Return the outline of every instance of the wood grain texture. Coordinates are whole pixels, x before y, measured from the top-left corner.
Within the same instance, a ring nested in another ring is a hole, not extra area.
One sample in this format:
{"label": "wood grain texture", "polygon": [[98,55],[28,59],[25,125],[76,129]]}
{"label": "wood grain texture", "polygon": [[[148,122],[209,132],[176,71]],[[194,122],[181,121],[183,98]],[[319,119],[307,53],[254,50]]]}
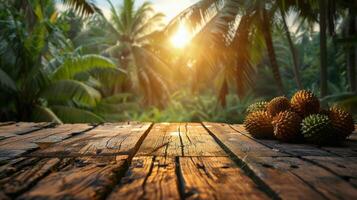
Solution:
{"label": "wood grain texture", "polygon": [[147,157],[134,157],[128,171],[125,176],[122,180],[120,185],[112,192],[108,199],[110,200],[123,199],[129,199],[133,200],[138,199],[180,199],[179,191],[177,185],[178,180],[175,171],[175,159],[172,157],[153,157],[149,156]]}
{"label": "wood grain texture", "polygon": [[310,156],[308,157],[304,157],[302,158],[310,160],[312,161],[320,166],[321,166],[339,176],[343,179],[349,182],[356,187],[357,187],[357,157],[349,157],[345,158],[339,157],[334,157],[314,156]]}
{"label": "wood grain texture", "polygon": [[39,180],[52,170],[60,163],[60,159],[56,158],[47,159],[29,158],[21,158],[18,162],[14,162],[5,166],[1,167],[0,178],[0,190],[7,195],[11,196],[18,194],[23,191],[24,191],[37,181]]}
{"label": "wood grain texture", "polygon": [[8,138],[15,137],[19,135],[27,134],[41,129],[45,127],[51,125],[48,123],[34,123],[21,122],[17,123],[3,123],[0,127],[0,140],[4,140]]}
{"label": "wood grain texture", "polygon": [[[74,134],[85,131],[91,128],[91,126],[84,124],[77,124],[75,125],[62,125],[52,128],[48,128],[27,134],[15,137],[9,138],[5,140],[0,141],[0,157],[8,158],[6,159],[17,157],[34,150],[40,148],[42,144],[41,140],[46,140],[52,137],[57,137],[59,141],[70,137]],[[36,142],[40,141],[39,143]]]}
{"label": "wood grain texture", "polygon": [[183,180],[185,194],[184,195],[185,199],[223,199],[221,200],[230,199],[269,199],[248,176],[244,174],[244,172],[227,157],[179,157],[179,165]]}
{"label": "wood grain texture", "polygon": [[80,200],[91,199],[100,199],[116,182],[117,174],[126,163],[127,156],[103,156],[99,157],[82,157],[71,160],[70,164],[56,172],[54,172],[42,179],[30,190],[21,195],[18,199],[76,199]]}
{"label": "wood grain texture", "polygon": [[161,123],[159,124],[155,124],[138,151],[138,156],[205,156],[227,156],[224,152],[214,140],[202,126],[201,124],[195,123]]}
{"label": "wood grain texture", "polygon": [[255,141],[231,128],[228,124],[214,123],[206,123],[205,121],[204,126],[213,133],[218,138],[226,144],[230,149],[232,151],[239,153],[242,157],[255,156],[289,156],[282,152],[277,149],[272,150],[272,149]]}
{"label": "wood grain texture", "polygon": [[340,177],[335,175],[328,171],[316,165],[309,162],[306,162],[298,158],[288,157],[276,158],[264,158],[266,163],[271,163],[272,168],[278,169],[282,171],[284,170],[288,171],[298,177],[315,190],[317,191],[325,197],[331,199],[354,199],[357,195],[357,189],[347,182]]}
{"label": "wood grain texture", "polygon": [[295,156],[335,156],[335,154],[325,150],[312,145],[306,144],[299,144],[283,143],[276,140],[262,140],[254,139],[246,130],[243,125],[232,125],[231,127],[238,132],[248,137],[257,142],[265,145],[272,149],[276,150],[283,153]]}
{"label": "wood grain texture", "polygon": [[16,129],[15,123],[0,124],[0,199],[145,199],[312,199],[355,199],[357,195],[357,137],[353,134],[341,147],[323,147],[301,144],[288,144],[270,140],[259,140],[251,137],[241,125],[233,125],[214,123],[162,123],[158,124],[131,122],[123,122],[93,126],[78,124],[69,124],[52,127],[47,126],[27,132],[25,127],[36,127],[36,124],[20,123]]}
{"label": "wood grain texture", "polygon": [[10,132],[17,135],[21,135],[29,133],[34,131],[39,130],[50,125],[50,123],[45,122],[41,123],[25,122],[20,122],[16,123],[11,123],[0,126],[0,135],[4,133]]}
{"label": "wood grain texture", "polygon": [[256,177],[263,182],[278,196],[283,199],[324,199],[324,196],[308,185],[306,185],[304,181],[286,169],[276,168],[272,166],[275,163],[270,159],[287,157],[287,155],[278,151],[269,148],[261,144],[256,142],[234,130],[228,125],[224,124],[208,123],[204,123],[206,128],[212,132],[223,145],[241,161],[243,166],[248,172],[252,172],[254,177]]}
{"label": "wood grain texture", "polygon": [[120,123],[115,124],[106,124],[98,126],[92,130],[82,134],[76,136],[55,144],[49,147],[32,153],[32,156],[78,156],[110,155],[127,155],[131,154],[134,150],[138,148],[138,142],[143,139],[146,133],[149,129],[151,127],[151,123],[134,124]]}

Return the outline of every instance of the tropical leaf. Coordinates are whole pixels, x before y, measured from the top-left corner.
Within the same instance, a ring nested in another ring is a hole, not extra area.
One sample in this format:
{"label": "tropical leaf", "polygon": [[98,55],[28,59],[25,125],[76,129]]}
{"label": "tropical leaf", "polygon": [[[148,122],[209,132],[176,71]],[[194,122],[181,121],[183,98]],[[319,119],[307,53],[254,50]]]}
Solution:
{"label": "tropical leaf", "polygon": [[81,104],[89,106],[94,106],[100,101],[101,97],[100,93],[96,90],[79,81],[71,80],[60,80],[62,81],[57,81],[50,85],[47,89],[42,92],[41,96],[46,99],[49,103],[53,105],[60,104],[64,104],[69,101],[75,101]]}
{"label": "tropical leaf", "polygon": [[13,91],[16,91],[17,89],[15,81],[5,72],[1,69],[0,70],[0,86],[4,87]]}
{"label": "tropical leaf", "polygon": [[60,66],[57,69],[54,73],[52,77],[56,80],[65,79],[72,79],[77,73],[90,70],[90,69],[99,68],[114,68],[115,64],[109,59],[102,56],[96,55],[86,55],[76,58],[72,58],[68,59]]}
{"label": "tropical leaf", "polygon": [[35,122],[53,122],[58,124],[62,124],[62,121],[54,114],[52,110],[46,107],[40,106],[35,106],[33,109],[32,113],[31,120]]}
{"label": "tropical leaf", "polygon": [[117,104],[126,102],[134,100],[133,99],[133,94],[129,93],[122,93],[118,94],[105,98],[102,99],[101,102],[109,104]]}
{"label": "tropical leaf", "polygon": [[101,117],[97,115],[92,112],[85,110],[77,108],[65,106],[51,106],[51,108],[56,115],[60,118],[62,122],[67,123],[103,123],[104,121]]}
{"label": "tropical leaf", "polygon": [[76,11],[83,16],[87,16],[88,15],[96,13],[94,12],[101,13],[101,11],[92,0],[62,0],[63,3],[68,6],[72,8]]}

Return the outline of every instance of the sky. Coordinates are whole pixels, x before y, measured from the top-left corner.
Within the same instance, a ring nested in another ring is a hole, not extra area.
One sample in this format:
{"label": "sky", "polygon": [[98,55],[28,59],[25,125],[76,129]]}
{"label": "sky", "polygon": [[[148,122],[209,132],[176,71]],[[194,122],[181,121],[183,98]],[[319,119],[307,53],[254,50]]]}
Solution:
{"label": "sky", "polygon": [[[169,0],[148,0],[153,3],[153,5],[154,9],[165,14],[166,16],[166,20],[167,22],[178,14],[183,10],[188,7],[194,3],[198,1],[199,0],[175,0],[177,1]],[[108,15],[109,3],[108,5],[107,0],[95,0],[96,4],[101,8],[106,16]],[[111,0],[114,5],[118,5],[124,0]],[[139,5],[146,1],[147,0],[136,0],[136,4]]]}

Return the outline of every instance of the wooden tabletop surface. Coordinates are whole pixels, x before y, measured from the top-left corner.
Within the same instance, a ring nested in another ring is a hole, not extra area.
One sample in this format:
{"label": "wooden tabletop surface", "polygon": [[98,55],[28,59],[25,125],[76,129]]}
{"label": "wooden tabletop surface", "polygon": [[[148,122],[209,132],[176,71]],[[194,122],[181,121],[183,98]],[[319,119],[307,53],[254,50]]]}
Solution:
{"label": "wooden tabletop surface", "polygon": [[55,125],[47,123],[8,123],[0,123],[0,199],[146,199],[300,199],[357,199],[357,134],[353,135],[340,147],[320,147],[303,144],[287,144],[272,140],[258,140],[251,137],[241,125],[234,125],[214,123],[146,123],[128,122],[98,125],[78,124]]}

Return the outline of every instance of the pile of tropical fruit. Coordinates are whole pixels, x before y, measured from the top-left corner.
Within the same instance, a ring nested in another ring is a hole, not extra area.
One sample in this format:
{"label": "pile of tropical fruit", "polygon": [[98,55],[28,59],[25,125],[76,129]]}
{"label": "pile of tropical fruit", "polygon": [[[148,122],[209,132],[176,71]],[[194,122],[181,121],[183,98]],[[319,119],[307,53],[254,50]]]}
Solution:
{"label": "pile of tropical fruit", "polygon": [[283,96],[274,98],[269,102],[258,102],[249,106],[247,110],[248,115],[246,117],[244,124],[247,131],[255,138],[277,139],[284,142],[307,142],[320,145],[334,145],[339,144],[347,138],[355,130],[354,121],[352,115],[342,109],[336,107],[332,107],[328,109],[322,109],[320,106],[320,101],[312,92],[304,90],[296,92],[290,100]]}

